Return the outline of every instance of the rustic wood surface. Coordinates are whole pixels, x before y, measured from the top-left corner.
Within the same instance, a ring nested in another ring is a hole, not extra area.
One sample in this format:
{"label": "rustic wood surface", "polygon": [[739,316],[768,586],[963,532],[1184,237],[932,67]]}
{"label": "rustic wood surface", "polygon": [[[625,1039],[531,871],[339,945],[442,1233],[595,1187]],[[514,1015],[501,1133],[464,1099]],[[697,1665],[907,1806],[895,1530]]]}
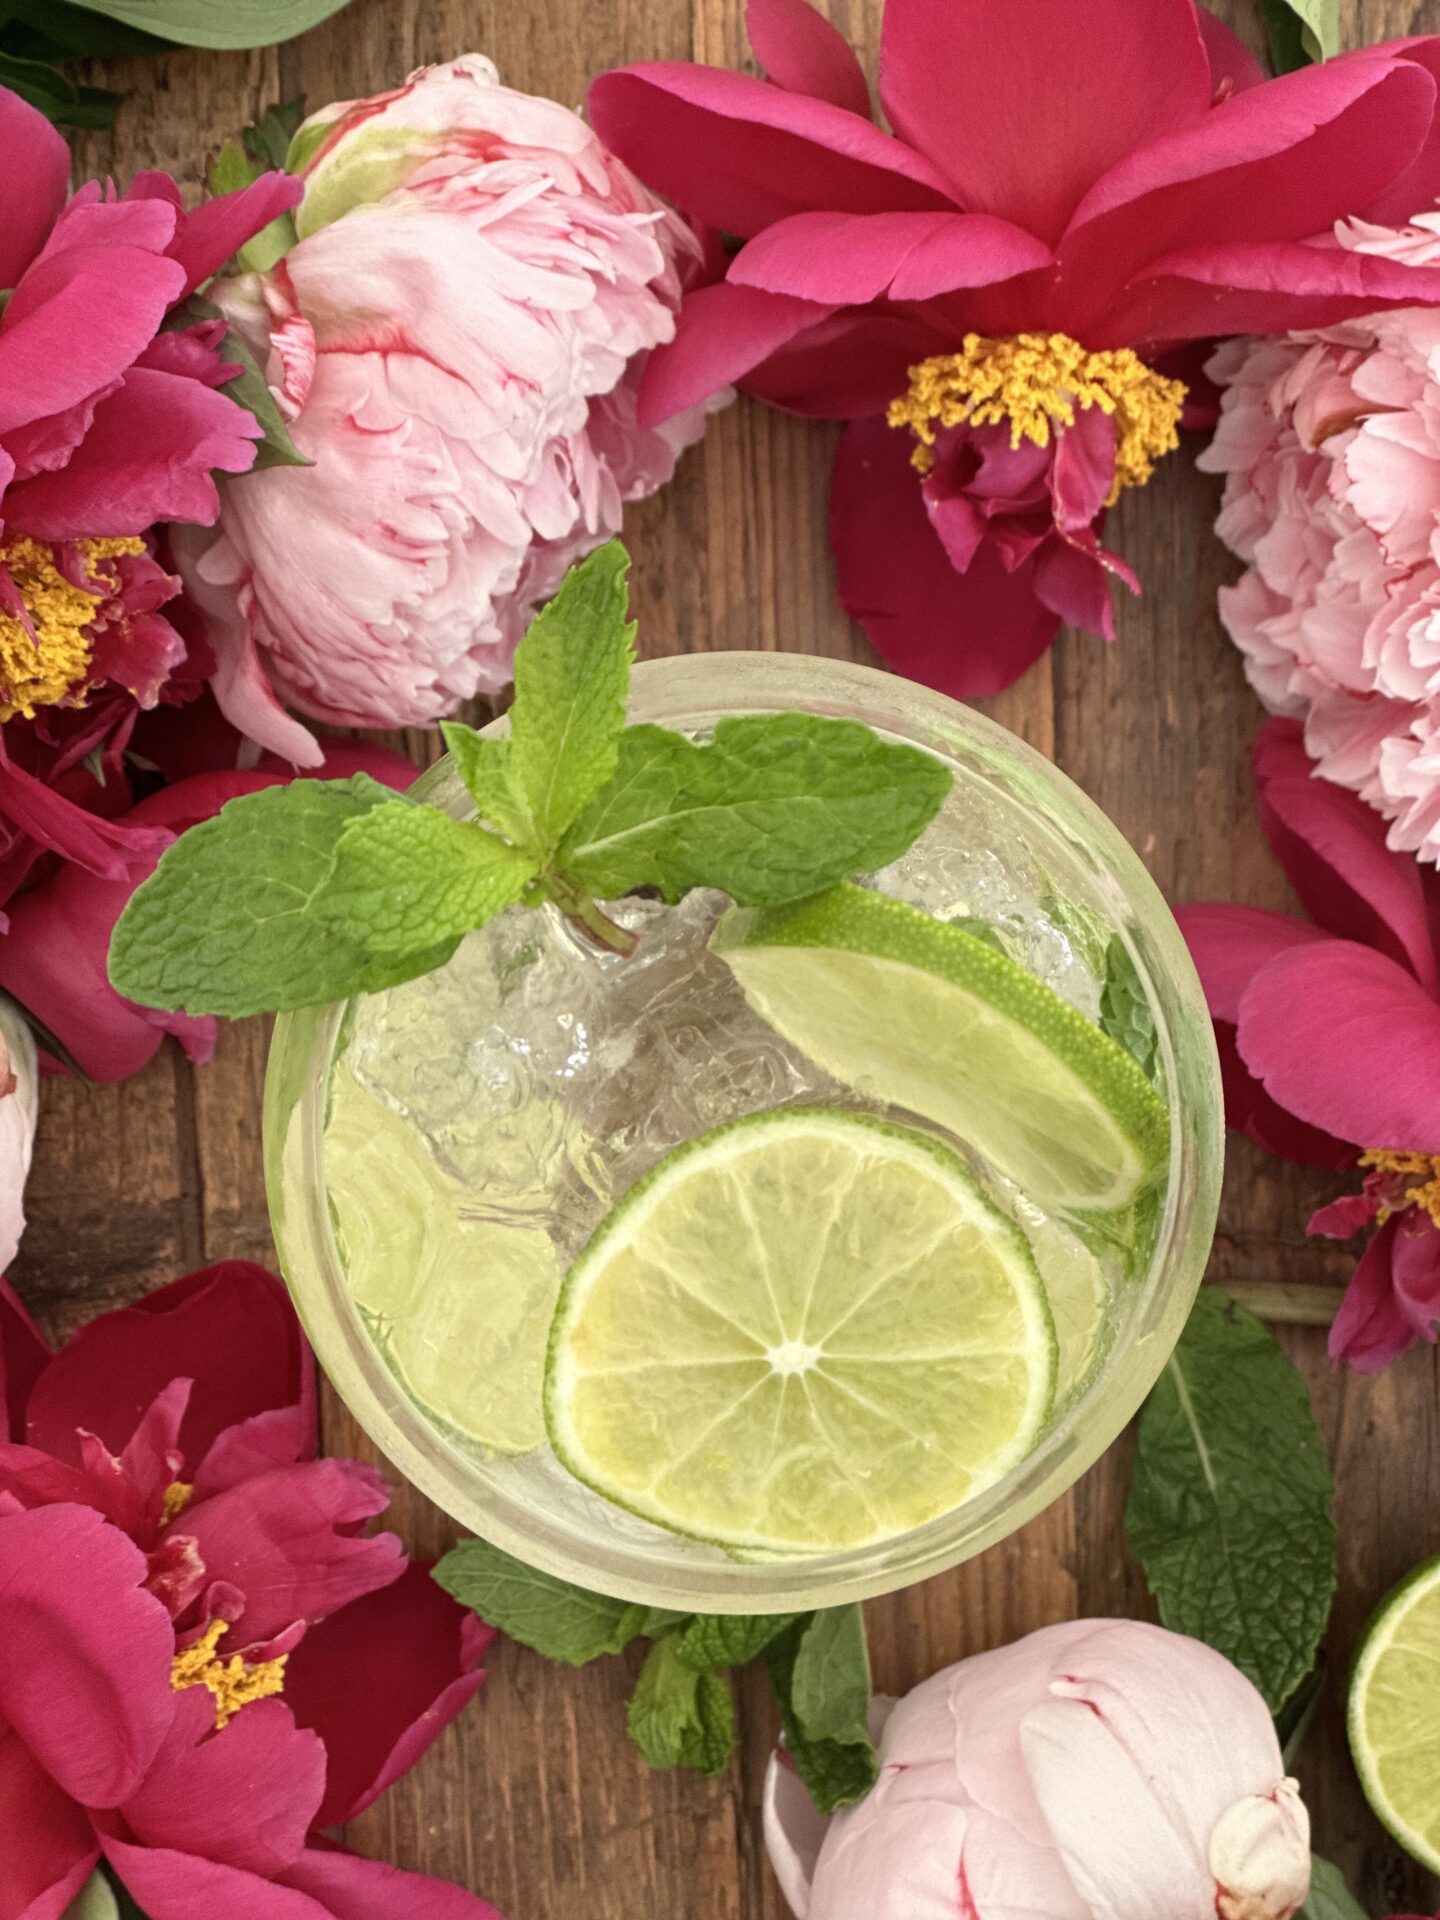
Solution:
{"label": "rustic wood surface", "polygon": [[[347,1836],[356,1848],[481,1890],[512,1920],[780,1920],[785,1910],[764,1861],[757,1806],[773,1724],[762,1686],[742,1690],[742,1750],[725,1781],[650,1774],[625,1739],[622,1714],[634,1663],[612,1659],[577,1675],[504,1644],[478,1703]],[[1135,843],[1170,899],[1222,897],[1278,907],[1286,895],[1254,822],[1246,757],[1259,712],[1215,616],[1215,592],[1231,565],[1210,533],[1218,491],[1185,454],[1170,458],[1147,489],[1126,494],[1111,531],[1146,583],[1143,602],[1122,601],[1117,644],[1071,636],[990,710],[1074,776]],[[207,1261],[233,1256],[273,1261],[263,1194],[258,1126],[266,1034],[258,1021],[227,1030],[213,1065],[193,1072],[173,1047],[123,1087],[47,1086],[18,1286],[54,1334]],[[416,66],[477,48],[494,57],[507,83],[578,104],[590,75],[621,60],[663,56],[745,65],[740,0],[357,0],[338,17],[281,50],[113,64],[98,77],[131,93],[114,134],[83,139],[78,160],[87,173],[165,166],[192,184],[218,143],[275,99],[304,93],[313,105],[386,88]],[[871,657],[835,604],[823,522],[832,432],[741,403],[717,421],[670,488],[629,517],[643,647],[649,653],[756,648]],[[1330,1371],[1320,1330],[1290,1329],[1284,1340],[1308,1379],[1340,1485],[1341,1585],[1327,1647],[1333,1681],[1299,1764],[1320,1850],[1345,1868],[1369,1913],[1432,1911],[1438,1891],[1388,1840],[1364,1806],[1345,1753],[1339,1680],[1373,1603],[1420,1558],[1440,1551],[1440,1363],[1433,1348],[1413,1352],[1376,1380]],[[1147,1594],[1121,1534],[1130,1449],[1122,1441],[1069,1496],[979,1561],[867,1609],[878,1685],[899,1692],[953,1659],[1075,1615],[1149,1615]],[[1232,1142],[1213,1280],[1342,1281],[1349,1257],[1303,1234],[1309,1208],[1332,1187]],[[1349,45],[1440,27],[1440,0],[1340,0]],[[403,1488],[392,1512],[415,1550],[434,1554],[453,1538],[449,1522]],[[879,0],[832,0],[831,15],[873,58]],[[369,1444],[332,1397],[324,1413],[327,1446],[365,1457]],[[1226,0],[1216,8],[1257,44],[1259,0]]]}

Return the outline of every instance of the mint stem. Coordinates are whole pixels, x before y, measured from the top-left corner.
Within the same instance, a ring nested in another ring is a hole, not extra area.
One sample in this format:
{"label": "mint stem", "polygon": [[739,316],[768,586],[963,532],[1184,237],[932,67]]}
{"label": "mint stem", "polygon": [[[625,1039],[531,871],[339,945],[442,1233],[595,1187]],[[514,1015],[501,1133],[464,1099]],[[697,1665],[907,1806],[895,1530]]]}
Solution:
{"label": "mint stem", "polygon": [[546,882],[551,897],[567,918],[595,944],[608,951],[627,956],[634,952],[639,942],[638,935],[622,927],[604,913],[594,899],[582,890],[575,888],[560,875],[550,874]]}

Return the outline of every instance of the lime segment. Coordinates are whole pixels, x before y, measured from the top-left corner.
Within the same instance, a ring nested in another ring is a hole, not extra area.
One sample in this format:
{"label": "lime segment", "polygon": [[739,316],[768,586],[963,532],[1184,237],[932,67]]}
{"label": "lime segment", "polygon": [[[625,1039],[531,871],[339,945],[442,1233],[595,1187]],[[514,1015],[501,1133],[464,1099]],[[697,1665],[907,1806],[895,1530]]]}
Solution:
{"label": "lime segment", "polygon": [[712,939],[758,1014],[824,1070],[867,1096],[919,1115],[970,1144],[1047,1211],[1089,1212],[1122,1209],[1163,1172],[1168,1146],[1168,1116],[1143,1072],[1122,1048],[1014,960],[973,935],[897,900],[854,886],[842,886],[790,907],[733,910],[723,917]]}
{"label": "lime segment", "polygon": [[1384,1601],[1368,1628],[1354,1667],[1348,1703],[1348,1724],[1351,1749],[1365,1794],[1374,1812],[1405,1849],[1432,1872],[1440,1874],[1440,1561],[1439,1557],[1423,1565]]}
{"label": "lime segment", "polygon": [[352,1293],[388,1362],[410,1393],[441,1420],[487,1448],[510,1455],[531,1450],[545,1442],[542,1391],[546,1341],[561,1274],[546,1232],[464,1218],[465,1190],[439,1167],[416,1129],[373,1096],[342,1063],[331,1080],[331,1108],[324,1141],[325,1176]]}
{"label": "lime segment", "polygon": [[556,1311],[545,1387],[549,1437],[562,1464],[602,1496],[670,1529],[738,1548],[811,1553],[862,1546],[924,1525],[992,1485],[1029,1453],[1049,1413],[1055,1381],[1056,1343],[1045,1294],[1024,1236],[993,1206],[957,1157],[927,1136],[837,1109],[792,1108],[746,1117],[671,1152],[613,1210],[572,1267]]}

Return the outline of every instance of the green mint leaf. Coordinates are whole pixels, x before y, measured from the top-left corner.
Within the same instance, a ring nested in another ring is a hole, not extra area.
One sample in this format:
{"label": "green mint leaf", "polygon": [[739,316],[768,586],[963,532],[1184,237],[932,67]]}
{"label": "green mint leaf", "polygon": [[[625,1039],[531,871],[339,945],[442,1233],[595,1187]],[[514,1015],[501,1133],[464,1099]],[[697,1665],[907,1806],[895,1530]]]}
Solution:
{"label": "green mint leaf", "polygon": [[1339,0],[1262,0],[1262,8],[1270,43],[1272,63],[1277,74],[1292,71],[1308,63],[1324,61],[1340,52]]}
{"label": "green mint leaf", "polygon": [[265,169],[253,160],[239,141],[231,140],[223,144],[207,171],[206,184],[210,196],[220,196],[249,187]]}
{"label": "green mint leaf", "polygon": [[692,1614],[654,1607],[644,1609],[644,1619],[639,1631],[645,1637],[655,1639],[674,1633],[699,1617]]}
{"label": "green mint leaf", "polygon": [[525,806],[517,797],[510,780],[511,741],[503,738],[488,738],[463,723],[448,721],[440,724],[440,731],[455,762],[457,772],[469,792],[481,817],[521,846],[528,842],[532,827]]}
{"label": "green mint leaf", "polygon": [[257,121],[243,131],[244,149],[262,170],[286,170],[288,154],[295,135],[305,116],[305,103],[302,95],[288,101],[278,102],[267,108]]}
{"label": "green mint leaf", "polygon": [[742,1667],[760,1653],[791,1624],[795,1616],[782,1614],[755,1616],[695,1616],[677,1643],[677,1658],[699,1671]]}
{"label": "green mint leaf", "polygon": [[1110,935],[1108,926],[1097,912],[1060,894],[1047,882],[1041,901],[1041,911],[1063,936],[1078,959],[1093,974],[1103,978]]}
{"label": "green mint leaf", "polygon": [[1368,1916],[1351,1894],[1341,1873],[1332,1863],[1312,1854],[1312,1875],[1309,1893],[1295,1920],[1368,1920]]}
{"label": "green mint leaf", "polygon": [[794,713],[724,718],[704,746],[652,725],[631,726],[621,738],[617,771],[564,837],[556,866],[599,898],[613,898],[642,886],[655,886],[671,902],[694,886],[716,886],[744,905],[782,904],[887,864],[906,850],[935,815],[951,785],[951,773],[931,754],[883,740],[860,722]]}
{"label": "green mint leaf", "polygon": [[435,1568],[433,1577],[451,1596],[515,1640],[547,1658],[580,1667],[604,1655],[619,1653],[645,1630],[646,1608],[591,1592],[530,1567],[478,1538],[460,1542]]}
{"label": "green mint leaf", "polygon": [[786,1747],[817,1808],[826,1815],[863,1797],[878,1778],[878,1759],[868,1728],[870,1679],[862,1619],[858,1606],[801,1616],[765,1648],[763,1656],[780,1709]]}
{"label": "green mint leaf", "polygon": [[1123,1047],[1152,1081],[1156,1078],[1158,1054],[1157,1032],[1151,1008],[1128,950],[1117,934],[1107,944],[1100,1010],[1100,1024],[1104,1032]]}
{"label": "green mint leaf", "polygon": [[1210,1643],[1250,1677],[1275,1713],[1313,1666],[1336,1583],[1336,1529],[1330,1510],[1335,1490],[1304,1382],[1270,1331],[1218,1289],[1202,1288],[1181,1341],[1143,1410],[1125,1527],[1166,1626]]}
{"label": "green mint leaf", "polygon": [[728,1684],[718,1675],[698,1671],[680,1659],[677,1641],[669,1637],[657,1641],[649,1652],[626,1712],[629,1734],[650,1766],[663,1770],[686,1764],[714,1776],[724,1772],[734,1745],[733,1704]]}
{"label": "green mint leaf", "polygon": [[398,957],[455,939],[481,926],[518,899],[536,872],[535,861],[476,824],[462,823],[435,808],[396,797],[347,823],[339,838],[333,870],[316,898],[316,911],[338,931],[359,939],[372,955]]}
{"label": "green mint leaf", "polygon": [[628,616],[628,554],[619,541],[612,540],[567,574],[555,598],[539,613],[515,652],[515,698],[510,713],[509,785],[527,831],[514,835],[544,859],[554,850],[562,835],[614,773],[624,726],[635,630]]}
{"label": "green mint leaf", "polygon": [[321,1004],[390,986],[442,965],[453,950],[453,941],[402,956],[378,954],[317,911],[317,901],[332,873],[345,824],[395,800],[392,790],[359,773],[344,781],[302,779],[231,800],[214,818],[197,824],[165,851],[154,873],[131,897],[112,935],[108,967],[115,990],[144,1006],[236,1017]]}
{"label": "green mint leaf", "polygon": [[1287,1773],[1294,1773],[1296,1758],[1313,1721],[1323,1694],[1326,1677],[1326,1662],[1322,1654],[1315,1668],[1274,1717],[1275,1727]]}

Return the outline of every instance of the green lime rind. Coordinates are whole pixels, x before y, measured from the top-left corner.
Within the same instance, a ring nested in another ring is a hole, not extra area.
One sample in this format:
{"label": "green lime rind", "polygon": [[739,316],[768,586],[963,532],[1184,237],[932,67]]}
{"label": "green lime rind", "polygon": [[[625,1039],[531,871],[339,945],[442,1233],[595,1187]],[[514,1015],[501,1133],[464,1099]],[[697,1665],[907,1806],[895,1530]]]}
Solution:
{"label": "green lime rind", "polygon": [[1347,1731],[1355,1765],[1370,1808],[1398,1843],[1430,1872],[1440,1874],[1440,1559],[1439,1555],[1418,1567],[1382,1601],[1365,1629],[1353,1666],[1347,1705]]}
{"label": "green lime rind", "polygon": [[1028,1455],[1047,1424],[1054,1398],[1058,1345],[1045,1289],[1024,1234],[996,1208],[960,1160],[940,1142],[891,1122],[834,1108],[792,1107],[743,1117],[676,1148],[632,1188],[601,1224],[566,1276],[552,1325],[544,1391],[547,1433],[560,1464],[604,1499],[670,1531],[741,1553],[824,1553],[864,1545],[924,1526],[995,1483]]}
{"label": "green lime rind", "polygon": [[732,910],[722,917],[710,945],[728,963],[757,1013],[832,1075],[869,1096],[919,1115],[972,1145],[1043,1207],[1071,1214],[1115,1214],[1129,1207],[1162,1178],[1169,1152],[1169,1120],[1164,1102],[1127,1051],[1016,961],[973,935],[903,902],[857,886],[842,885],[789,907]]}

